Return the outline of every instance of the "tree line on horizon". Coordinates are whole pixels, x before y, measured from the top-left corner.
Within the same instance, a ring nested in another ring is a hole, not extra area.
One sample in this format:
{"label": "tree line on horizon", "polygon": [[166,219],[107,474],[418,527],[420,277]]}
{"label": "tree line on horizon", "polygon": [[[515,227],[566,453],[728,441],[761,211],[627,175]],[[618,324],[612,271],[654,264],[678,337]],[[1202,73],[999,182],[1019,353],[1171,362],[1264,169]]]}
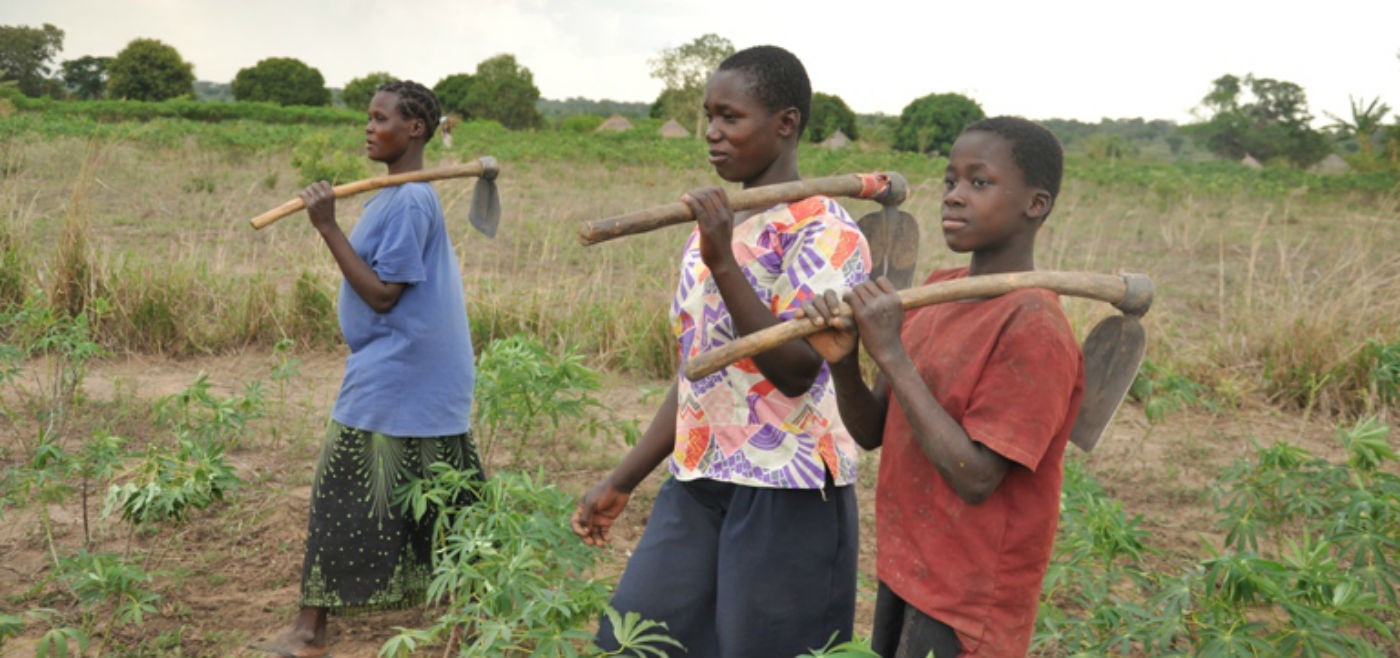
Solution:
{"label": "tree line on horizon", "polygon": [[[1328,116],[1334,122],[1321,129],[1314,129],[1304,90],[1296,83],[1246,74],[1217,77],[1198,105],[1207,116],[1200,122],[1182,125],[1167,120],[1104,119],[1098,123],[1056,119],[1042,120],[1072,150],[1107,159],[1138,157],[1152,145],[1161,145],[1164,157],[1180,157],[1194,144],[1219,157],[1285,164],[1306,169],[1334,151],[1345,154],[1357,169],[1400,168],[1400,120],[1381,99],[1351,99],[1351,117]],[[268,57],[240,70],[228,84],[195,80],[192,63],[185,61],[174,47],[154,39],[136,38],[113,57],[87,55],[52,65],[62,47],[64,32],[50,23],[39,27],[0,25],[0,85],[13,86],[26,96],[73,100],[121,99],[151,101],[179,98],[265,102],[279,105],[329,106],[337,103],[355,111],[366,107],[379,85],[397,78],[384,70],[354,78],[338,91],[328,88],[319,70],[293,57]],[[530,70],[506,52],[479,62],[473,72],[447,75],[431,86],[447,112],[463,120],[493,120],[510,129],[536,129],[564,125],[568,117],[621,115],[675,120],[697,136],[703,133],[702,102],[706,77],[735,50],[731,41],[716,34],[705,34],[686,44],[663,50],[649,62],[652,76],[665,86],[653,103],[571,98],[559,101],[542,98]],[[900,150],[932,154],[945,153],[964,126],[987,115],[977,101],[957,93],[932,93],[911,101],[898,116],[855,114],[840,96],[815,91],[805,138],[819,143],[839,131],[851,140],[864,139]],[[572,121],[569,128],[594,127],[595,123]]]}

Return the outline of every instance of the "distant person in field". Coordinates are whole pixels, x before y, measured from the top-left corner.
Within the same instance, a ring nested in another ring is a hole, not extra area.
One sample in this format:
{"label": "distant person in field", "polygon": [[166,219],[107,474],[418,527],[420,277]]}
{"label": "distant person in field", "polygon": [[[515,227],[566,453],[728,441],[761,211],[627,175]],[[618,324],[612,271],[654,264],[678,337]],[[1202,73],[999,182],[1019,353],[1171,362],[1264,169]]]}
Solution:
{"label": "distant person in field", "polygon": [[[473,353],[465,310],[460,267],[450,242],[438,198],[430,182],[408,183],[383,189],[365,203],[365,210],[348,239],[337,223],[332,186],[323,180],[301,191],[313,227],[318,231],[343,274],[338,303],[340,324],[351,353],[315,473],[302,576],[300,611],[289,629],[253,646],[279,655],[306,658],[327,655],[327,615],[406,608],[423,602],[430,577],[432,515],[415,522],[390,502],[394,488],[413,476],[427,477],[430,463],[442,461],[484,477],[468,423],[474,385]],[[442,111],[432,91],[413,81],[398,81],[380,86],[369,107],[366,134],[368,158],[385,164],[390,175],[423,169],[424,144],[432,138]]]}
{"label": "distant person in field", "polygon": [[[871,648],[884,657],[1021,656],[1027,654],[1058,519],[1063,453],[1085,386],[1082,353],[1054,292],[1025,289],[994,298],[929,306],[905,313],[893,286],[882,277],[840,295],[832,290],[804,305],[801,313],[834,327],[810,339],[830,363],[841,415],[856,440],[867,449],[883,447],[876,491],[878,587]],[[990,274],[1033,270],[1035,237],[1052,209],[1060,188],[1064,160],[1059,142],[1045,128],[1020,118],[996,117],[971,124],[953,144],[944,180],[942,232],[951,251],[972,254],[969,266],[932,271],[926,283]],[[881,371],[872,390],[865,385],[859,369],[858,342]],[[851,306],[854,317],[838,317],[834,312],[841,297]]]}
{"label": "distant person in field", "polygon": [[[661,486],[643,534],[619,582],[612,603],[616,609],[669,624],[666,632],[686,646],[679,656],[792,656],[851,636],[855,601],[858,518],[855,491],[859,450],[841,421],[823,357],[804,341],[796,340],[692,383],[678,374],[650,426],[611,474],[584,494],[572,519],[575,532],[591,545],[602,545],[637,485],[664,460],[672,475]],[[833,199],[817,196],[756,211],[734,212],[722,187],[693,189],[682,197],[697,219],[681,256],[680,279],[670,313],[681,361],[790,318],[811,295],[830,288],[846,289],[866,279],[870,266],[868,247],[856,224]],[[798,180],[797,148],[810,113],[812,90],[802,63],[785,49],[763,46],[742,50],[724,61],[708,80],[704,100],[710,161],[721,178],[749,188]],[[617,648],[612,626],[604,618],[595,641],[605,650]]]}

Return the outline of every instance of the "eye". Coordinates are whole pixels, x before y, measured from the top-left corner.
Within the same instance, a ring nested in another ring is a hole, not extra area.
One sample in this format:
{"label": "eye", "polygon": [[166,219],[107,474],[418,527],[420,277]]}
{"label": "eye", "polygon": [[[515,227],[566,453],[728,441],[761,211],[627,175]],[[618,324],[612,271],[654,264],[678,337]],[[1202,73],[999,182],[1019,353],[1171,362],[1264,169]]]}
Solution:
{"label": "eye", "polygon": [[950,176],[944,176],[943,182],[945,186],[945,190],[950,191],[954,188],[956,182],[954,178]]}
{"label": "eye", "polygon": [[971,183],[974,189],[980,189],[987,186],[989,184],[988,180],[981,178],[972,178]]}

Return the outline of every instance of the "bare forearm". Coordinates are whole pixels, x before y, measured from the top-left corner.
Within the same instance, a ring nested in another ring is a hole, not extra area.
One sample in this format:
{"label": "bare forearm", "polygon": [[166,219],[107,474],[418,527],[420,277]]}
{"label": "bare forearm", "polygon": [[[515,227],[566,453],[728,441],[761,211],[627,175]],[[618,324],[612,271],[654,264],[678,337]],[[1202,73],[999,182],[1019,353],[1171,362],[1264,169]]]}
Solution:
{"label": "bare forearm", "polygon": [[338,226],[334,224],[319,231],[351,289],[377,313],[386,313],[395,306],[405,285],[401,283],[386,283],[380,280],[377,274],[354,250],[348,239]]}
{"label": "bare forearm", "polygon": [[998,486],[1009,464],[1004,458],[971,439],[963,428],[947,412],[932,394],[907,354],[901,351],[877,360],[904,412],[915,438],[923,453],[960,497],[972,504],[980,503]]}
{"label": "bare forearm", "polygon": [[859,368],[858,350],[853,350],[849,357],[831,365],[830,370],[837,398],[837,406],[843,422],[855,441],[865,450],[873,450],[881,446],[883,436],[883,430],[888,408],[887,388],[881,379],[877,380],[874,391],[865,384]]}
{"label": "bare forearm", "polygon": [[[822,365],[822,358],[804,339],[794,339],[752,358],[761,373],[785,395],[794,398],[810,389]],[[739,338],[781,323],[769,307],[761,301],[737,266],[712,269],[712,275],[733,321]]]}
{"label": "bare forearm", "polygon": [[677,384],[673,383],[665,399],[641,439],[632,447],[608,477],[612,484],[619,491],[630,494],[674,449],[677,406]]}

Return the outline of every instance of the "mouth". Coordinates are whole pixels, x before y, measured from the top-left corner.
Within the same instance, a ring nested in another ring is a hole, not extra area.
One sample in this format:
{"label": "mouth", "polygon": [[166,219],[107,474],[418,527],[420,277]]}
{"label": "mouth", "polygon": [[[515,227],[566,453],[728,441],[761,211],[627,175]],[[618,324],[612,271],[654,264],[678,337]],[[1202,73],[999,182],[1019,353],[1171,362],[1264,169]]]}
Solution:
{"label": "mouth", "polygon": [[727,160],[730,156],[726,153],[713,150],[709,152],[709,163],[712,165],[717,165]]}
{"label": "mouth", "polygon": [[967,219],[956,217],[943,216],[942,221],[942,228],[945,232],[950,231],[954,231],[966,227],[968,223]]}

